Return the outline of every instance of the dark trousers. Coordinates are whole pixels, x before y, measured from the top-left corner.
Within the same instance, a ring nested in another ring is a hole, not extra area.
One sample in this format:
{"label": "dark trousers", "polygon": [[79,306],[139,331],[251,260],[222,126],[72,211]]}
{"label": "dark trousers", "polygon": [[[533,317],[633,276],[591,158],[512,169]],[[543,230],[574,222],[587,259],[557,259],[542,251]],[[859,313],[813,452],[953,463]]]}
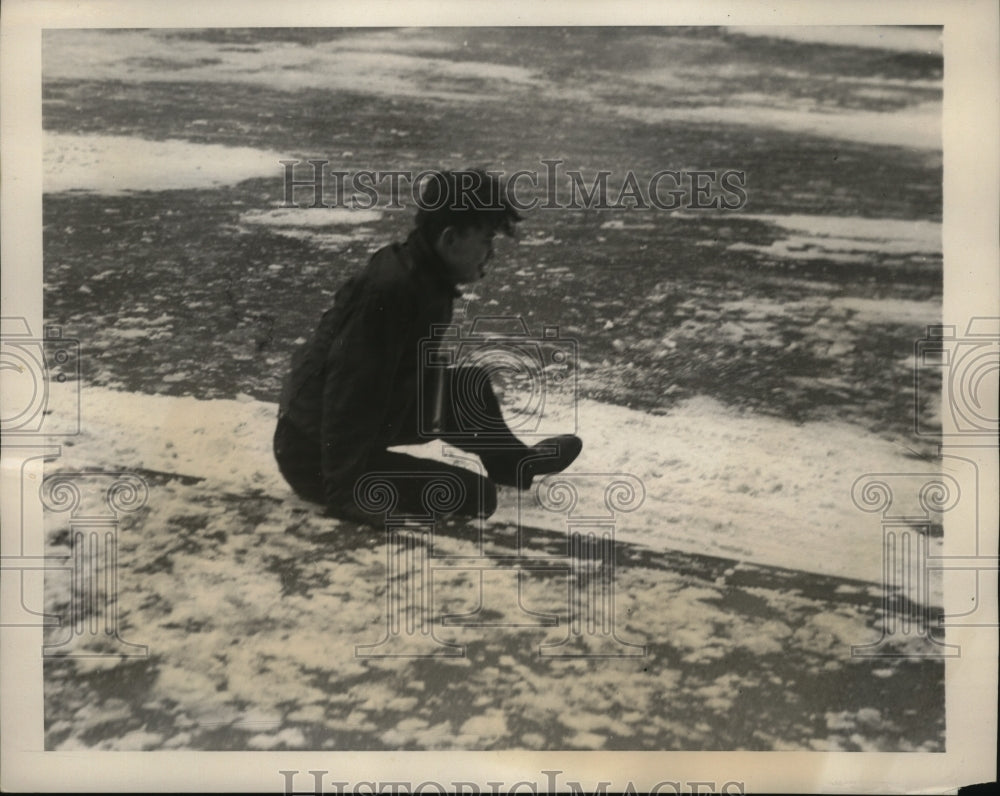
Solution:
{"label": "dark trousers", "polygon": [[[480,368],[460,368],[437,371],[419,405],[416,401],[404,424],[387,444],[369,453],[366,471],[359,479],[362,487],[373,478],[390,482],[398,499],[392,511],[397,514],[427,515],[434,512],[435,491],[429,488],[436,476],[454,498],[445,499],[451,513],[467,516],[488,516],[496,510],[497,498],[494,482],[509,484],[514,482],[517,466],[528,449],[508,428],[486,371]],[[320,441],[303,433],[285,418],[280,418],[274,437],[274,453],[282,475],[298,495],[313,502],[325,504]],[[443,440],[468,453],[478,456],[488,476],[484,477],[466,468],[384,449],[393,446],[427,443],[433,440]],[[326,506],[331,513],[347,517],[365,515],[364,507],[356,504],[351,506]],[[336,485],[353,493],[355,484]]]}

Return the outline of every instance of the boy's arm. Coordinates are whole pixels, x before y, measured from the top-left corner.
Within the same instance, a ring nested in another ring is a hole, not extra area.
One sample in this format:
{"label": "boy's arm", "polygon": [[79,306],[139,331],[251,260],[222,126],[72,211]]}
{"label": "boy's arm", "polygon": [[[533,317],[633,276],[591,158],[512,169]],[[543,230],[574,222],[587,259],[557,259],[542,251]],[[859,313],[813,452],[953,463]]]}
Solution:
{"label": "boy's arm", "polygon": [[406,346],[413,343],[409,329],[414,314],[413,300],[404,287],[397,284],[374,286],[370,284],[365,287],[340,334],[333,340],[327,357],[321,423],[321,464],[325,498],[328,510],[336,514],[354,508],[354,484],[365,473],[370,455],[379,443],[397,377],[398,364]]}

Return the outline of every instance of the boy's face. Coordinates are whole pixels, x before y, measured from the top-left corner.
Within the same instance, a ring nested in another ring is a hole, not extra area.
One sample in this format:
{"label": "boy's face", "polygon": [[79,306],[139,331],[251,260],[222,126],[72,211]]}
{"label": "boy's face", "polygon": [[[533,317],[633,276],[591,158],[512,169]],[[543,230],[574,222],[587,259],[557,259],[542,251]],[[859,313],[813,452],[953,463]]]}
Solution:
{"label": "boy's face", "polygon": [[493,242],[495,231],[482,227],[458,228],[448,227],[441,233],[436,248],[437,252],[446,265],[450,275],[456,284],[465,284],[477,281],[483,277],[486,263],[493,255]]}

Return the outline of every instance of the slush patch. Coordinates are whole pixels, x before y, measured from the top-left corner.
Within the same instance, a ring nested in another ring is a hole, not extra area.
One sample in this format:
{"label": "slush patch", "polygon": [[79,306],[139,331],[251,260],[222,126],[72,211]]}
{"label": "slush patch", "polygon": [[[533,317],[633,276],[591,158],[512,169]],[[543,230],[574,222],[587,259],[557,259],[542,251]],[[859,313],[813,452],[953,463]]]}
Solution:
{"label": "slush patch", "polygon": [[127,192],[214,188],[260,177],[280,177],[284,170],[279,161],[288,155],[247,147],[233,147],[211,144],[200,144],[174,139],[159,141],[127,136],[55,133],[47,132],[44,137],[43,186],[45,193],[80,191],[109,195],[119,195]]}

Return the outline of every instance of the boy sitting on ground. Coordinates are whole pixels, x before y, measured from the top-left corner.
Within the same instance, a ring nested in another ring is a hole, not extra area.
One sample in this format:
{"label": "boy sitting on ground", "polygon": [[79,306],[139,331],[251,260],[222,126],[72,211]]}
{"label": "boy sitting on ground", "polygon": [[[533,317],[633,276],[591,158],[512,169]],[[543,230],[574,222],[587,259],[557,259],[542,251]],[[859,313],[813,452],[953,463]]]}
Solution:
{"label": "boy sitting on ground", "polygon": [[[301,497],[324,505],[329,516],[372,522],[376,519],[357,506],[354,486],[366,474],[385,473],[399,494],[396,512],[426,514],[420,480],[406,475],[450,474],[461,481],[462,502],[455,514],[489,517],[497,507],[496,484],[528,489],[534,476],[564,470],[578,455],[583,444],[574,434],[549,438],[529,448],[507,426],[486,370],[467,368],[435,368],[422,374],[421,342],[431,339],[432,327],[450,323],[454,299],[460,296],[457,286],[480,280],[493,253],[493,238],[498,231],[511,236],[520,217],[503,192],[498,178],[476,171],[436,173],[424,184],[415,227],[403,244],[397,243],[376,251],[365,269],[339,289],[332,308],[324,313],[313,337],[296,352],[281,398],[273,449],[282,475]],[[388,450],[388,448],[440,439],[479,457],[487,477],[456,466]]]}

